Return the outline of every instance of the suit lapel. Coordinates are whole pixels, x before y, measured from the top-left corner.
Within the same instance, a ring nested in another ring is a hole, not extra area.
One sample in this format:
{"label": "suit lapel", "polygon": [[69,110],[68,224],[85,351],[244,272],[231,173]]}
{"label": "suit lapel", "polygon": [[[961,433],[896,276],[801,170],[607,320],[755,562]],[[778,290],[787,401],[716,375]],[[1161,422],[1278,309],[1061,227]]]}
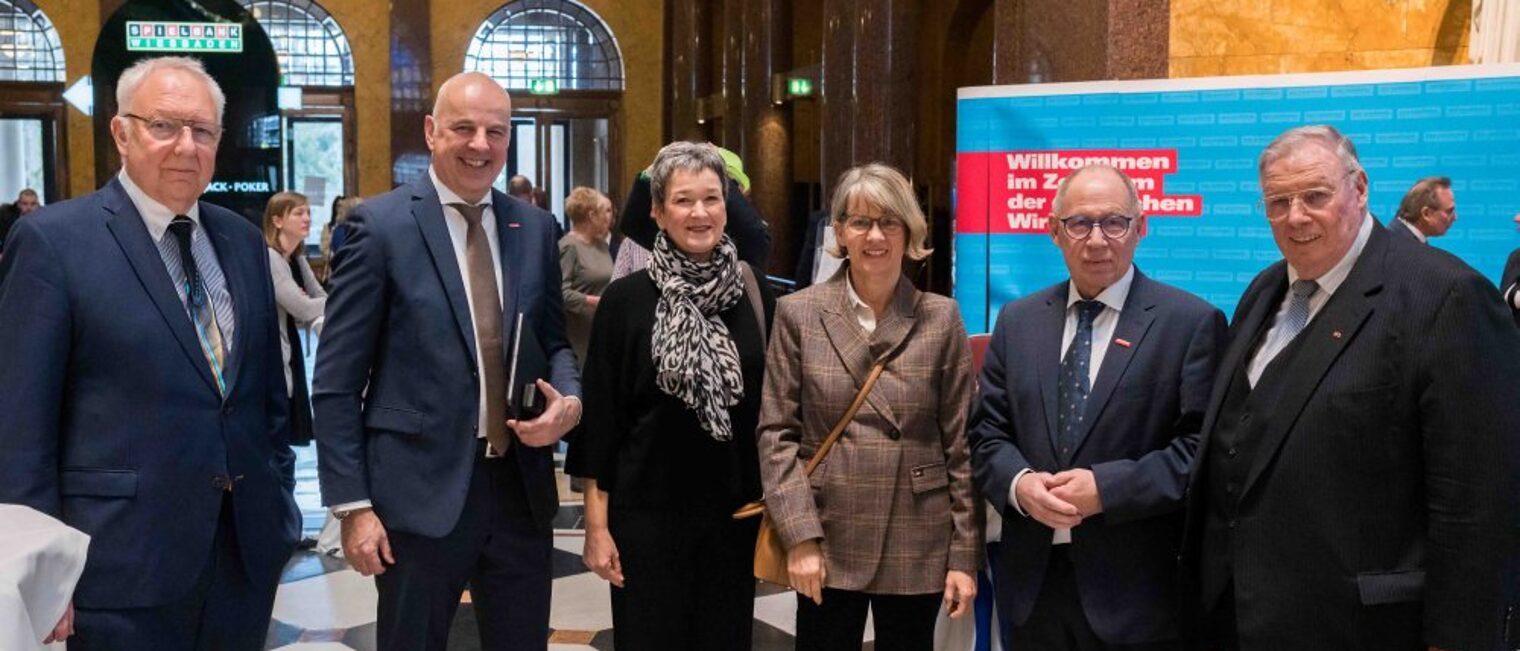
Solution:
{"label": "suit lapel", "polygon": [[458,334],[469,352],[469,360],[473,367],[477,358],[477,353],[468,301],[456,256],[437,192],[429,179],[422,179],[412,186],[412,213],[418,224],[455,318]]}
{"label": "suit lapel", "polygon": [[1131,288],[1114,333],[1114,339],[1128,342],[1127,346],[1117,345],[1114,341],[1094,342],[1095,346],[1101,345],[1108,347],[1096,381],[1084,406],[1084,416],[1078,428],[1078,435],[1070,456],[1075,458],[1093,427],[1105,408],[1118,382],[1124,375],[1131,361],[1144,343],[1146,335],[1155,318],[1155,302],[1149,292],[1148,281],[1136,268]]}
{"label": "suit lapel", "polygon": [[1033,340],[1031,350],[1035,351],[1034,355],[1047,428],[1047,437],[1051,447],[1052,458],[1060,459],[1057,427],[1058,409],[1058,386],[1060,372],[1061,352],[1066,316],[1066,305],[1070,283],[1064,283],[1051,290],[1047,296],[1044,309],[1032,325],[1030,336]]}
{"label": "suit lapel", "polygon": [[178,294],[155,244],[152,240],[140,215],[118,180],[113,179],[107,186],[103,205],[109,214],[107,225],[134,271],[181,348],[210,390],[218,392],[218,387],[203,353],[187,311]]}
{"label": "suit lapel", "polygon": [[1274,409],[1274,415],[1267,427],[1241,491],[1242,501],[1276,455],[1305,406],[1336,359],[1355,338],[1374,309],[1374,301],[1382,286],[1382,263],[1386,233],[1375,227],[1374,232],[1346,280],[1314,319],[1281,354],[1287,354],[1297,347],[1292,376]]}
{"label": "suit lapel", "polygon": [[514,340],[516,317],[519,308],[517,304],[520,279],[527,274],[517,272],[513,267],[523,260],[522,243],[522,235],[523,225],[520,220],[520,213],[505,195],[493,190],[492,204],[497,232],[502,281],[503,331],[504,353],[511,355],[511,344]]}
{"label": "suit lapel", "polygon": [[[826,335],[857,389],[862,386],[876,360],[889,357],[905,340],[916,318],[916,290],[904,278],[899,284],[892,308],[879,322],[875,333],[867,334],[850,311],[850,299],[846,288],[848,264],[826,284],[829,288],[827,295],[819,298],[825,302],[820,314]],[[873,389],[865,401],[895,429],[899,429],[899,424],[888,401]]]}
{"label": "suit lapel", "polygon": [[[234,318],[234,337],[232,350],[225,351],[228,357],[224,377],[227,395],[231,395],[248,349],[250,337],[244,334],[252,331],[244,327],[253,324],[252,305],[253,288],[250,283],[256,276],[253,270],[260,270],[262,266],[245,259],[242,251],[231,243],[224,224],[208,210],[203,202],[200,212],[200,221],[216,253],[233,306]],[[268,255],[260,248],[258,254]],[[299,342],[292,342],[293,346],[299,347]]]}

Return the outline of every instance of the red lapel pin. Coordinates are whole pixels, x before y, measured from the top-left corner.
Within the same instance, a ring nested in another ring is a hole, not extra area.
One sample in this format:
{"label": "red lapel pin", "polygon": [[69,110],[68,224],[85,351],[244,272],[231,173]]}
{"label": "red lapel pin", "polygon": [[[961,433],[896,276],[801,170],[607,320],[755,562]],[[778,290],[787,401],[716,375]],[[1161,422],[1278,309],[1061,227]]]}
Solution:
{"label": "red lapel pin", "polygon": [[1133,345],[1131,342],[1125,339],[1121,338],[1116,338],[1114,341],[1115,344],[1122,347],[1129,348]]}
{"label": "red lapel pin", "polygon": [[509,222],[508,227],[511,228],[515,229],[516,228],[520,228],[520,223],[513,222]]}
{"label": "red lapel pin", "polygon": [[1342,338],[1342,331],[1338,330],[1332,331],[1332,338],[1337,339],[1337,340]]}

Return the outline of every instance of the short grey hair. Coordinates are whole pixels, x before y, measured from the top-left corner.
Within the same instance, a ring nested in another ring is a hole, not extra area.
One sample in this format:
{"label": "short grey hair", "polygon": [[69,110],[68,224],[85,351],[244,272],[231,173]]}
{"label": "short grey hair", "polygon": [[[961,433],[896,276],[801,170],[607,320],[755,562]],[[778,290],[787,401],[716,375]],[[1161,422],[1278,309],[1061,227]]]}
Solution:
{"label": "short grey hair", "polygon": [[[900,171],[884,163],[874,162],[851,168],[842,174],[837,183],[831,202],[831,215],[833,224],[842,224],[850,218],[847,213],[850,200],[856,198],[874,206],[884,213],[901,219],[907,227],[904,256],[913,261],[921,261],[933,252],[927,245],[928,225],[910,182]],[[848,253],[836,243],[824,250],[835,257],[846,257]]]}
{"label": "short grey hair", "polygon": [[1126,191],[1130,207],[1128,217],[1137,218],[1141,216],[1142,205],[1135,185],[1132,179],[1116,167],[1106,164],[1090,164],[1079,168],[1061,180],[1052,203],[1052,214],[1059,218],[1062,214],[1062,209],[1065,203],[1068,190],[1074,179],[1085,173],[1105,171],[1120,179]]}
{"label": "short grey hair", "polygon": [[717,147],[713,144],[682,141],[669,143],[660,149],[649,169],[651,197],[654,205],[663,206],[666,195],[666,187],[674,171],[681,170],[693,173],[708,170],[717,174],[723,193],[727,192],[728,178],[725,162]]}
{"label": "short grey hair", "polygon": [[169,69],[182,71],[202,81],[206,86],[212,98],[218,124],[222,120],[226,103],[225,96],[219,85],[206,71],[203,65],[198,59],[180,56],[167,56],[142,59],[124,71],[118,80],[116,90],[117,113],[122,116],[129,111],[129,103],[143,83],[155,72]]}
{"label": "short grey hair", "polygon": [[1363,171],[1355,146],[1351,140],[1330,124],[1300,126],[1290,129],[1277,136],[1261,153],[1258,163],[1258,174],[1262,175],[1268,167],[1279,159],[1297,150],[1310,143],[1317,143],[1336,153],[1346,174]]}

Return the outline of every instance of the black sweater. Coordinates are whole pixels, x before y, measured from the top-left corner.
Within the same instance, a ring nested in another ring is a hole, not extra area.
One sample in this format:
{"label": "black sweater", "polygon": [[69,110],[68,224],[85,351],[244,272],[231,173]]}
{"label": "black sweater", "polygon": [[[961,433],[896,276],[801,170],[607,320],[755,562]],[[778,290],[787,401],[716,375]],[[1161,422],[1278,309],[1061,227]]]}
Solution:
{"label": "black sweater", "polygon": [[[658,291],[646,269],[613,282],[603,294],[594,319],[582,380],[584,409],[582,428],[570,444],[566,467],[569,475],[598,480],[599,488],[610,493],[610,507],[731,509],[761,496],[755,435],[764,371],[765,345],[748,297],[720,315],[737,345],[744,382],[743,399],[729,410],[734,438],[722,443],[702,429],[695,413],[657,387],[650,346]],[[774,298],[761,286],[762,302],[768,324],[774,312]]]}

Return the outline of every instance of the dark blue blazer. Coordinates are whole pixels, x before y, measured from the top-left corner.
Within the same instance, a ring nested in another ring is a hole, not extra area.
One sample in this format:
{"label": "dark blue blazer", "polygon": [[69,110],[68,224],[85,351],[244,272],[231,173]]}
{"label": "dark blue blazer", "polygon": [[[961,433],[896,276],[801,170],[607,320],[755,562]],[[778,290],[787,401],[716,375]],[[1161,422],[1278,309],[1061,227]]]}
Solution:
{"label": "dark blue blazer", "polygon": [[1410,229],[1409,225],[1400,218],[1394,217],[1385,227],[1391,236],[1395,238],[1402,239],[1415,244],[1426,244],[1426,242],[1422,242]]}
{"label": "dark blue blazer", "polygon": [[[386,527],[437,538],[452,530],[463,509],[477,444],[479,395],[474,328],[463,282],[436,189],[428,177],[362,203],[349,217],[350,235],[335,258],[322,341],[317,354],[313,395],[320,478],[324,503],[330,506],[369,499]],[[504,341],[512,342],[516,313],[523,313],[540,340],[551,370],[548,380],[561,394],[580,396],[577,362],[565,336],[557,246],[552,215],[493,189],[492,200],[499,241],[503,283]],[[551,447],[533,448],[519,445],[516,453],[535,522],[547,528],[558,506]]]}
{"label": "dark blue blazer", "polygon": [[1068,293],[1066,280],[1003,307],[994,329],[979,381],[979,398],[968,427],[975,482],[1004,518],[997,595],[1005,620],[1019,626],[1027,620],[1039,595],[1050,552],[1053,531],[1036,520],[1020,515],[1007,500],[1011,482],[1023,468],[1052,473],[1071,468],[1090,468],[1094,474],[1105,510],[1072,530],[1071,554],[1083,608],[1095,633],[1109,644],[1137,644],[1175,638],[1178,634],[1176,556],[1182,523],[1181,508],[1189,469],[1217,363],[1225,343],[1226,325],[1222,312],[1193,295],[1152,280],[1137,270],[1112,341],[1093,344],[1109,346],[1086,406],[1084,425],[1070,463],[1062,463],[1056,449],[1057,384]]}
{"label": "dark blue blazer", "polygon": [[200,202],[200,221],[213,244],[233,298],[236,327],[227,372],[228,396],[221,398],[185,308],[140,215],[117,179],[98,192],[47,207],[17,223],[0,266],[0,443],[0,502],[21,503],[52,515],[92,536],[86,568],[73,599],[84,608],[126,608],[162,605],[185,595],[194,585],[211,550],[223,497],[220,478],[236,477],[232,496],[237,542],[247,573],[257,585],[276,582],[299,534],[299,515],[284,477],[293,463],[285,429],[288,407],[267,252],[258,229],[228,210]]}

